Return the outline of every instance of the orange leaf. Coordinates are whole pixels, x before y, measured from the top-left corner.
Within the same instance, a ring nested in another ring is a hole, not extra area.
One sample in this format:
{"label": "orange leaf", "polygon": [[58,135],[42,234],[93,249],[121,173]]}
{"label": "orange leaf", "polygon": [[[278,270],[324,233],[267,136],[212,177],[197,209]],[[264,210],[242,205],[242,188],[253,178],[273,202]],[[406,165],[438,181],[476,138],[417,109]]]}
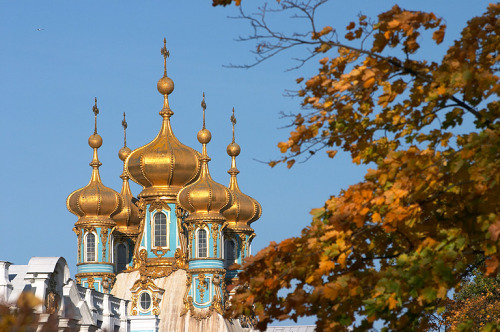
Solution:
{"label": "orange leaf", "polygon": [[491,257],[491,255],[486,261],[486,272],[487,276],[493,275],[498,269],[499,261],[498,263],[498,258],[495,256]]}
{"label": "orange leaf", "polygon": [[489,226],[488,230],[491,236],[491,239],[496,242],[500,234],[500,221],[497,221],[497,222]]}

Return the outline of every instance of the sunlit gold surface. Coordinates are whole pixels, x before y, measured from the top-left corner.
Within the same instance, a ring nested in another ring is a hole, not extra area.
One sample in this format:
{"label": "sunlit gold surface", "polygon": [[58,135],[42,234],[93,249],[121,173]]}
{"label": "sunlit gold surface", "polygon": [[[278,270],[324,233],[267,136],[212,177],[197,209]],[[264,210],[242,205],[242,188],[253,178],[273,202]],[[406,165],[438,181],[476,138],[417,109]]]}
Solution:
{"label": "sunlit gold surface", "polygon": [[118,155],[120,159],[120,160],[125,161],[128,156],[131,152],[131,149],[127,147],[124,147],[120,149]]}
{"label": "sunlit gold surface", "polygon": [[118,227],[117,231],[120,233],[132,235],[138,235],[140,222],[141,220],[139,210],[136,204],[134,204],[134,200],[136,200],[132,195],[129,184],[129,177],[125,168],[125,160],[131,154],[131,149],[126,146],[126,132],[127,124],[124,112],[123,116],[122,125],[124,129],[124,146],[120,149],[118,154],[120,159],[124,162],[123,171],[120,177],[123,181],[120,194],[122,198],[123,204],[121,209],[113,218],[116,222]]}
{"label": "sunlit gold surface", "polygon": [[231,168],[227,171],[231,175],[229,187],[233,195],[233,200],[232,204],[223,214],[227,220],[230,228],[251,231],[250,224],[260,218],[262,211],[261,205],[253,198],[241,192],[237,180],[237,175],[239,172],[236,166],[236,156],[238,156],[241,150],[239,146],[235,141],[234,136],[234,127],[236,123],[236,119],[234,116],[234,109],[231,117],[231,121],[233,125],[233,141],[228,145],[227,150],[228,155],[232,157]]}
{"label": "sunlit gold surface", "polygon": [[[88,185],[71,193],[68,197],[66,202],[68,210],[79,217],[76,226],[89,223],[99,223],[109,225],[116,223],[110,218],[121,209],[123,203],[119,194],[112,189],[107,187],[102,184],[98,168],[102,165],[98,159],[98,149],[102,144],[102,139],[97,133],[97,120],[96,122],[94,133],[89,139],[89,144],[93,149],[93,159],[90,165],[92,168],[92,173],[90,181]],[[95,105],[94,111],[96,117],[98,113],[98,108]]]}
{"label": "sunlit gold surface", "polygon": [[164,95],[168,95],[172,93],[174,89],[174,84],[173,80],[168,77],[163,77],[158,81],[157,86],[157,88],[160,93]]}
{"label": "sunlit gold surface", "polygon": [[[224,220],[222,213],[232,202],[232,196],[228,188],[214,181],[211,177],[209,172],[208,163],[211,159],[207,156],[206,145],[210,140],[211,134],[205,127],[205,120],[203,116],[203,128],[198,134],[198,139],[202,145],[201,170],[199,178],[193,183],[187,186],[180,191],[178,197],[178,201],[181,207],[189,212],[189,216],[185,219],[188,221],[193,220]],[[205,105],[203,100],[202,105],[205,114]]]}
{"label": "sunlit gold surface", "polygon": [[182,187],[191,182],[196,178],[200,170],[199,153],[193,149],[181,143],[174,135],[171,127],[170,118],[173,114],[169,106],[168,99],[168,94],[172,92],[174,86],[172,80],[166,76],[166,59],[169,53],[164,46],[161,53],[164,55],[165,65],[164,77],[158,83],[158,91],[164,95],[164,103],[163,108],[160,113],[163,119],[161,128],[159,133],[153,141],[131,152],[126,161],[125,167],[132,180],[142,186],[143,190],[137,197],[147,199],[161,196],[165,196],[170,199],[175,200],[177,194]]}

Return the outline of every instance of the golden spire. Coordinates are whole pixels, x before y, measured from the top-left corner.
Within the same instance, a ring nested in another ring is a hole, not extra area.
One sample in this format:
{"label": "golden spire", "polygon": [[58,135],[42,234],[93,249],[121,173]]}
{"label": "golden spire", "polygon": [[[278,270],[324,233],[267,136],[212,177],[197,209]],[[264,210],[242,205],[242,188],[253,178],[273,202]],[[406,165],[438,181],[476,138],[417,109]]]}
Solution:
{"label": "golden spire", "polygon": [[128,124],[127,126],[126,117],[125,111],[123,114],[122,126],[124,130],[124,147],[128,146],[126,144],[126,131]]}
{"label": "golden spire", "polygon": [[88,142],[90,147],[93,148],[93,159],[90,165],[93,169],[91,181],[93,180],[101,182],[99,173],[98,169],[102,164],[98,159],[98,154],[97,150],[102,144],[102,138],[97,132],[97,115],[99,114],[99,110],[97,106],[97,99],[95,96],[95,105],[91,108],[94,114],[95,122],[94,130],[94,134],[90,136]]}
{"label": "golden spire", "polygon": [[169,56],[170,54],[166,47],[166,38],[164,38],[164,45],[162,49],[161,48],[161,53],[164,57],[164,77],[167,77],[167,73],[166,60]]}
{"label": "golden spire", "polygon": [[69,211],[80,217],[77,224],[94,223],[104,223],[112,225],[116,223],[110,218],[120,210],[122,206],[122,199],[118,193],[102,184],[99,172],[99,168],[102,164],[98,158],[98,149],[102,144],[102,138],[97,132],[97,116],[99,112],[97,105],[97,98],[95,98],[95,104],[92,108],[95,117],[94,134],[89,137],[88,142],[89,146],[93,149],[93,158],[90,164],[92,168],[92,173],[90,181],[86,187],[77,190],[70,194],[67,199],[67,207]]}
{"label": "golden spire", "polygon": [[128,180],[128,176],[125,169],[125,161],[128,156],[131,152],[131,149],[127,147],[126,142],[126,130],[128,125],[127,124],[125,116],[126,116],[125,111],[123,114],[122,126],[124,130],[124,145],[119,151],[119,157],[124,163],[124,168],[123,173],[121,177],[123,176],[127,177],[127,181]]}
{"label": "golden spire", "polygon": [[231,177],[229,187],[233,195],[233,203],[223,214],[229,223],[230,227],[236,227],[240,229],[246,229],[251,230],[248,225],[261,217],[261,205],[256,200],[249,196],[242,193],[237,182],[237,175],[239,171],[236,166],[236,157],[240,154],[241,148],[235,141],[235,131],[236,119],[234,113],[234,107],[230,119],[232,126],[232,142],[227,147],[227,152],[231,159],[231,167],[228,171]]}
{"label": "golden spire", "polygon": [[168,95],[172,93],[174,89],[174,82],[166,75],[166,60],[169,56],[169,52],[166,48],[166,41],[164,38],[164,45],[161,51],[164,61],[164,76],[158,81],[157,89],[164,97],[163,109],[158,113],[163,117],[160,131],[154,140],[147,144],[131,152],[130,156],[126,160],[126,168],[128,176],[135,182],[143,186],[143,191],[137,196],[146,199],[153,199],[165,196],[172,200],[176,200],[177,193],[182,187],[191,182],[198,176],[200,168],[199,152],[181,143],[174,135],[171,126],[170,117],[175,113],[169,108]]}
{"label": "golden spire", "polygon": [[205,163],[211,160],[210,159],[207,154],[206,145],[210,142],[211,138],[211,133],[207,128],[206,130],[205,121],[205,114],[206,110],[205,95],[203,91],[203,98],[201,104],[201,106],[203,110],[203,121],[202,130],[199,131],[197,136],[198,140],[202,145],[202,157],[201,161],[203,162],[205,159]]}
{"label": "golden spire", "polygon": [[230,120],[232,124],[232,143],[235,143],[235,126],[237,122],[234,113],[234,106],[232,109],[232,114],[230,118]]}
{"label": "golden spire", "polygon": [[167,64],[167,59],[170,55],[170,54],[166,47],[166,38],[164,38],[164,45],[161,51],[162,56],[163,54],[164,62],[164,76],[158,81],[157,86],[158,91],[164,96],[164,103],[162,111],[160,113],[164,118],[168,116],[168,118],[174,114],[170,109],[168,99],[168,95],[172,93],[174,89],[174,81],[167,76],[167,69],[166,62]]}
{"label": "golden spire", "polygon": [[127,124],[124,111],[123,115],[122,126],[124,130],[124,146],[120,149],[118,154],[120,159],[124,162],[123,171],[120,177],[123,181],[120,194],[121,194],[123,202],[123,208],[112,218],[117,222],[118,229],[121,233],[138,235],[137,234],[139,230],[138,226],[140,222],[139,211],[137,206],[133,202],[134,198],[131,192],[129,182],[129,177],[126,168],[126,158],[131,154],[131,149],[126,146],[126,134]]}
{"label": "golden spire", "polygon": [[234,106],[232,110],[232,116],[231,114],[230,120],[232,124],[232,143],[228,145],[227,150],[228,155],[231,156],[232,160],[231,164],[231,168],[228,172],[231,176],[231,183],[233,183],[233,181],[237,188],[237,185],[236,176],[239,172],[236,166],[236,158],[240,153],[241,149],[239,145],[235,142],[235,126],[237,122],[234,113]]}
{"label": "golden spire", "polygon": [[189,212],[189,216],[185,219],[188,221],[193,220],[218,220],[222,221],[226,219],[221,213],[230,206],[232,201],[232,195],[229,189],[222,185],[214,181],[211,177],[208,166],[210,159],[207,154],[207,150],[206,145],[211,141],[211,133],[205,126],[205,114],[206,108],[205,97],[203,93],[203,99],[201,103],[203,111],[203,128],[199,131],[197,136],[198,140],[202,145],[201,168],[200,174],[197,180],[193,183],[180,190],[178,197],[178,202],[181,207]]}
{"label": "golden spire", "polygon": [[99,114],[99,110],[97,106],[97,99],[95,96],[95,104],[92,109],[95,116],[95,123],[94,134],[97,134],[97,115]]}

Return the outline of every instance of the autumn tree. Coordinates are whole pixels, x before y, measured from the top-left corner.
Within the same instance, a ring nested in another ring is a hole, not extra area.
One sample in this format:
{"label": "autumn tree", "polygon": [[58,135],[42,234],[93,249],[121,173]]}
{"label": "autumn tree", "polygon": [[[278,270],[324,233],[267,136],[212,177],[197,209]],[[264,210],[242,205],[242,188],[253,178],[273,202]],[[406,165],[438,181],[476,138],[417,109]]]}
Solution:
{"label": "autumn tree", "polygon": [[[396,6],[372,20],[361,14],[343,30],[332,26],[318,26],[314,16],[326,0],[308,1],[283,0],[271,8],[266,5],[256,14],[241,16],[249,21],[255,33],[243,39],[256,42],[256,64],[283,52],[306,46],[311,51],[301,61],[320,57],[318,73],[309,78],[299,80],[302,111],[293,117],[292,130],[287,140],[277,145],[284,157],[269,164],[273,166],[282,162],[291,168],[296,160],[307,159],[323,150],[333,159],[339,149],[350,154],[354,163],[370,166],[362,182],[353,185],[328,199],[323,206],[311,211],[312,221],[299,236],[271,244],[247,260],[239,277],[241,286],[232,300],[228,317],[256,314],[258,328],[263,329],[272,321],[316,315],[318,330],[342,330],[350,327],[364,332],[378,322],[388,330],[425,330],[430,328],[430,317],[444,313],[448,292],[461,285],[464,276],[479,264],[487,275],[496,275],[499,263],[500,207],[500,126],[499,122],[500,4],[491,4],[481,16],[470,19],[457,40],[451,44],[439,63],[423,58],[421,39],[437,44],[443,43],[446,27],[442,19],[431,13],[405,10]],[[289,33],[272,30],[267,24],[267,17],[278,11],[291,11],[309,23],[310,31]],[[484,329],[499,328],[498,322],[491,322]]]}
{"label": "autumn tree", "polygon": [[469,279],[468,277],[460,291],[454,294],[453,299],[446,305],[446,309],[440,320],[442,327],[449,331],[461,330],[466,331],[470,330],[477,331],[489,324],[500,322],[500,279],[498,276],[494,277],[486,277],[481,271],[474,271]]}
{"label": "autumn tree", "polygon": [[[29,292],[23,292],[20,295],[15,305],[11,305],[4,303],[0,303],[0,331],[5,332],[16,332],[20,331],[27,332],[50,332],[59,331],[58,326],[58,320],[57,315],[51,315],[43,322],[41,322],[39,314],[34,311],[36,307],[41,304],[41,300],[35,297],[33,293]],[[68,328],[64,331],[70,332],[74,330]]]}

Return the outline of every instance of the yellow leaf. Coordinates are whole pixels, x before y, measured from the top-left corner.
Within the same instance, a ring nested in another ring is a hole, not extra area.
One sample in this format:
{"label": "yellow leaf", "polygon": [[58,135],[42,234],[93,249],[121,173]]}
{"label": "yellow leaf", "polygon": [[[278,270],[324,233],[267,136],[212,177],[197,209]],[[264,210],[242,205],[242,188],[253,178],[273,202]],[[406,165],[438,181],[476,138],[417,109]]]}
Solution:
{"label": "yellow leaf", "polygon": [[389,309],[391,310],[396,308],[398,301],[394,298],[394,294],[388,299],[389,303]]}
{"label": "yellow leaf", "polygon": [[370,78],[363,83],[363,87],[366,88],[368,88],[372,86],[375,82],[375,78],[373,77]]}
{"label": "yellow leaf", "polygon": [[281,153],[285,153],[288,149],[288,144],[285,142],[279,142],[278,145],[279,150],[280,148]]}
{"label": "yellow leaf", "polygon": [[438,95],[442,95],[446,93],[446,88],[442,86],[439,86],[439,88],[437,90]]}

